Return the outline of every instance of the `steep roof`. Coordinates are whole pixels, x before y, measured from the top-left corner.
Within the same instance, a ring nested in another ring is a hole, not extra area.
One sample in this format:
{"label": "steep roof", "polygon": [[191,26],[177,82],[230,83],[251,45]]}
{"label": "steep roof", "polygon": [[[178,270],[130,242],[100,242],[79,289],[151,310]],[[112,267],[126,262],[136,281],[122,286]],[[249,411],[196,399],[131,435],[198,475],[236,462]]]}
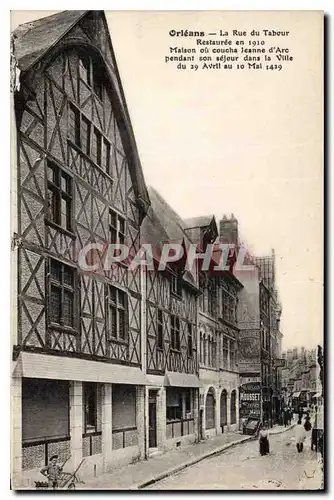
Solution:
{"label": "steep roof", "polygon": [[79,23],[84,17],[88,24],[93,22],[92,16],[97,17],[100,22],[98,26],[98,32],[94,31],[91,24],[91,39],[93,44],[98,44],[101,34],[101,30],[105,30],[107,42],[105,51],[100,51],[106,65],[106,72],[115,89],[119,106],[123,117],[133,161],[133,168],[130,164],[130,171],[136,195],[146,213],[150,203],[132,126],[122,85],[104,11],[82,11],[64,11],[35,21],[20,25],[12,34],[12,54],[20,71],[25,74]]}
{"label": "steep roof", "polygon": [[24,72],[33,65],[71,29],[83,16],[87,11],[82,10],[80,11],[66,11],[42,18],[35,21],[23,24],[14,30],[12,34],[14,44],[15,54],[19,69]]}
{"label": "steep roof", "polygon": [[[153,245],[153,254],[156,259],[160,255],[163,242],[183,244],[186,250],[192,242],[184,229],[184,221],[172,208],[160,194],[154,188],[150,187],[148,189],[151,205],[141,227],[142,233],[142,243],[149,243]],[[191,271],[185,271],[182,278],[196,288],[196,277]]]}
{"label": "steep roof", "polygon": [[214,218],[214,215],[209,215],[205,216],[200,216],[189,218],[184,219],[184,227],[187,229],[195,228],[200,227],[200,228],[209,226]]}

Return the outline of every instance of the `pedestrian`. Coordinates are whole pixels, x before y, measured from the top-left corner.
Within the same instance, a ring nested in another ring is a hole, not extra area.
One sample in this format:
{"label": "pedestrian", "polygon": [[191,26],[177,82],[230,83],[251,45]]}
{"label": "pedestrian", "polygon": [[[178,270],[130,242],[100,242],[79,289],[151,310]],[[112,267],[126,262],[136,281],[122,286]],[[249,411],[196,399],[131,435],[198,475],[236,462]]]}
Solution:
{"label": "pedestrian", "polygon": [[48,488],[50,489],[54,489],[58,488],[58,482],[63,468],[61,465],[57,464],[58,455],[53,455],[50,459],[49,465],[46,466],[41,469],[40,472],[43,475],[48,478]]}
{"label": "pedestrian", "polygon": [[265,429],[261,429],[259,435],[259,451],[261,456],[263,456],[269,454],[269,443],[268,434],[266,430]]}
{"label": "pedestrian", "polygon": [[292,408],[290,407],[288,407],[288,425],[291,425],[291,419],[292,421],[293,415]]}
{"label": "pedestrian", "polygon": [[286,428],[288,424],[289,414],[288,410],[286,407],[284,410],[284,417],[283,415],[284,421],[284,425]]}
{"label": "pedestrian", "polygon": [[296,446],[299,453],[303,451],[303,444],[306,438],[306,432],[304,426],[302,425],[302,421],[303,420],[299,419],[295,429]]}
{"label": "pedestrian", "polygon": [[309,432],[310,431],[312,427],[309,414],[307,414],[305,418],[304,427],[306,432]]}

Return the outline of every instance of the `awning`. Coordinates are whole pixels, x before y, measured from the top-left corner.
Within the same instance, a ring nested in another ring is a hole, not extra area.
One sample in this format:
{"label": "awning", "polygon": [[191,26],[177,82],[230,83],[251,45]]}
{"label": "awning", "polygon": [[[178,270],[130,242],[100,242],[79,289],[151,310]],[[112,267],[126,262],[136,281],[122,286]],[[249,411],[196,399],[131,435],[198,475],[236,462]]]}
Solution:
{"label": "awning", "polygon": [[140,368],[114,364],[71,357],[48,355],[26,352],[21,352],[15,365],[13,372],[14,377],[38,378],[88,382],[109,383],[119,384],[142,385],[147,385],[146,379]]}
{"label": "awning", "polygon": [[298,398],[300,396],[301,392],[301,391],[297,392],[294,392],[292,395],[293,398]]}
{"label": "awning", "polygon": [[322,397],[322,393],[320,392],[317,393],[312,396],[314,398],[318,398]]}
{"label": "awning", "polygon": [[164,385],[167,386],[177,387],[196,388],[200,388],[200,383],[199,379],[196,375],[192,374],[188,374],[175,372],[166,372]]}

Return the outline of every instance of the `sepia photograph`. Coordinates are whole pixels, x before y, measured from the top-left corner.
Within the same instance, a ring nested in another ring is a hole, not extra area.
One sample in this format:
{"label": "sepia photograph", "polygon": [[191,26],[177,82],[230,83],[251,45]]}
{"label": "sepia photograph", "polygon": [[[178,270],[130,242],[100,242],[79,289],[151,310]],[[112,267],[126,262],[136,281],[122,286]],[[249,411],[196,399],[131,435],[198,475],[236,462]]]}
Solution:
{"label": "sepia photograph", "polygon": [[324,314],[324,11],[318,10],[165,10],[69,10],[65,11],[11,10],[10,17],[10,490],[240,491],[317,491],[325,489]]}

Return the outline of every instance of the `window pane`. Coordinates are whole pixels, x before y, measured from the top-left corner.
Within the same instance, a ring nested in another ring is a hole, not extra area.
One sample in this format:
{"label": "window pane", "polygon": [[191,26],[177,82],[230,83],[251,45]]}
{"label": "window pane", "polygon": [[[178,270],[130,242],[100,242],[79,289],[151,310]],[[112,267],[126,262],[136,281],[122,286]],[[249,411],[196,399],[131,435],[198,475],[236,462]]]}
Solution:
{"label": "window pane", "polygon": [[125,220],[123,218],[119,217],[119,229],[120,233],[125,234]]}
{"label": "window pane", "polygon": [[99,165],[101,164],[101,144],[102,138],[100,132],[96,129],[94,127],[94,130],[92,138],[92,146],[91,157],[94,162]]}
{"label": "window pane", "polygon": [[111,210],[110,209],[109,216],[110,224],[113,228],[117,229],[117,216],[115,212]]}
{"label": "window pane", "polygon": [[64,284],[73,287],[73,283],[74,271],[73,269],[69,267],[64,265],[64,276],[63,274]]}
{"label": "window pane", "polygon": [[117,241],[117,233],[116,229],[115,229],[112,227],[110,227],[110,234],[109,239],[110,237],[110,243],[111,243],[115,244]]}
{"label": "window pane", "polygon": [[48,162],[47,167],[47,176],[48,180],[56,184],[57,184],[57,170],[58,170],[56,166],[50,162]]}
{"label": "window pane", "polygon": [[119,338],[123,340],[125,340],[126,336],[126,323],[125,310],[121,309],[118,310],[119,318]]}
{"label": "window pane", "polygon": [[125,308],[126,301],[126,297],[124,292],[118,291],[119,305],[124,308]]}
{"label": "window pane", "polygon": [[117,336],[117,314],[116,316],[117,311],[115,306],[111,306],[109,309],[109,328],[110,336],[115,337]]}
{"label": "window pane", "polygon": [[109,300],[113,302],[115,305],[116,303],[116,288],[112,287],[109,287]]}
{"label": "window pane", "polygon": [[59,324],[60,323],[60,319],[61,297],[61,291],[59,287],[51,286],[51,291],[50,312],[50,318],[51,322]]}
{"label": "window pane", "polygon": [[84,117],[82,117],[81,124],[81,148],[88,156],[90,152],[90,124],[88,120]]}
{"label": "window pane", "polygon": [[57,281],[60,282],[61,266],[62,265],[58,262],[57,261],[51,260],[51,277],[52,279]]}
{"label": "window pane", "polygon": [[61,203],[61,227],[62,227],[68,230],[71,230],[71,201],[66,199],[62,198]]}
{"label": "window pane", "polygon": [[54,222],[58,224],[59,223],[58,218],[58,207],[57,198],[58,200],[57,194],[57,190],[49,185],[48,192],[48,212],[47,217]]}
{"label": "window pane", "polygon": [[102,163],[101,165],[104,170],[108,173],[109,173],[110,155],[110,144],[104,138],[103,145]]}
{"label": "window pane", "polygon": [[63,313],[63,317],[64,325],[73,327],[73,305],[74,299],[73,292],[67,291],[69,290],[64,290],[64,294]]}

